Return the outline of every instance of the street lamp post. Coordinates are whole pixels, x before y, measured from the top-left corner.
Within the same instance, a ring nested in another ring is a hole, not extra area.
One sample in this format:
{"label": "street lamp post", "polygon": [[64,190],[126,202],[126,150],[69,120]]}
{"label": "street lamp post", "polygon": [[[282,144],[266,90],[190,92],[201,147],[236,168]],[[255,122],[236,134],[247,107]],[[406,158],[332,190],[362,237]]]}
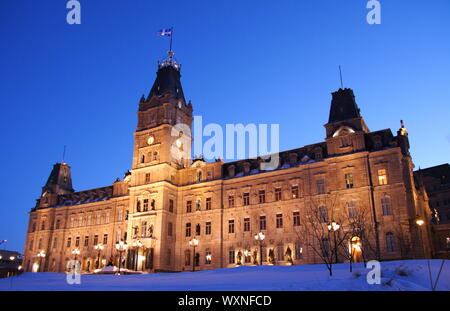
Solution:
{"label": "street lamp post", "polygon": [[118,241],[115,246],[119,253],[119,262],[118,275],[120,275],[121,264],[122,258],[122,253],[125,252],[128,247],[127,243],[122,240]]}
{"label": "street lamp post", "polygon": [[195,272],[195,257],[196,255],[195,250],[197,245],[198,247],[199,242],[197,238],[196,240],[195,236],[193,239],[189,241],[189,245],[193,247],[193,262],[192,271]]}
{"label": "street lamp post", "polygon": [[132,243],[133,247],[136,249],[135,258],[135,271],[138,271],[138,263],[139,249],[144,245],[138,240]]}
{"label": "street lamp post", "polygon": [[263,232],[260,232],[258,233],[254,236],[257,241],[259,242],[260,254],[260,265],[262,265],[262,245],[263,241],[265,238],[265,236]]}
{"label": "street lamp post", "polygon": [[426,256],[425,246],[424,244],[422,232],[422,226],[423,226],[425,222],[423,219],[422,220],[418,214],[416,217],[416,224],[418,225],[418,229],[420,237],[420,241],[422,244],[422,248],[424,259]]}
{"label": "street lamp post", "polygon": [[94,246],[94,249],[97,250],[98,254],[97,261],[97,269],[101,268],[100,267],[100,256],[101,252],[104,248],[105,247],[101,244],[98,244]]}
{"label": "street lamp post", "polygon": [[334,243],[335,245],[334,249],[335,257],[335,263],[339,262],[338,261],[338,255],[337,244],[336,231],[339,230],[340,226],[337,222],[333,221],[327,226],[329,231],[329,232],[333,232]]}
{"label": "street lamp post", "polygon": [[37,255],[39,258],[39,267],[38,271],[41,270],[42,270],[43,273],[43,266],[41,269],[43,258],[47,257],[46,256],[46,254],[44,250],[41,250]]}

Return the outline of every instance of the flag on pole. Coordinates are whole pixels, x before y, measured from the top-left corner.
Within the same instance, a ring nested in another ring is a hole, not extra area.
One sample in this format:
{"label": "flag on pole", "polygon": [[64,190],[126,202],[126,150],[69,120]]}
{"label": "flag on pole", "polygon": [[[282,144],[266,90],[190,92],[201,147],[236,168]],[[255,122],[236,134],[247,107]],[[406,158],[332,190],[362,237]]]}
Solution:
{"label": "flag on pole", "polygon": [[156,33],[160,36],[172,36],[172,28],[168,29],[162,29]]}

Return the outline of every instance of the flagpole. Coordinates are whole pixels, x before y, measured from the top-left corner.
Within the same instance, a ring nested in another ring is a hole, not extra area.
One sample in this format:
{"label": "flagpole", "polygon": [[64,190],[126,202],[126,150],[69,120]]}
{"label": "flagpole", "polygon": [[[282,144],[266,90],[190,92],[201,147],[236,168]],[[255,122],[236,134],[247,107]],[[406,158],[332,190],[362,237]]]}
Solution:
{"label": "flagpole", "polygon": [[173,30],[173,26],[171,29],[170,42],[170,46],[169,51],[172,52],[172,40],[174,31]]}

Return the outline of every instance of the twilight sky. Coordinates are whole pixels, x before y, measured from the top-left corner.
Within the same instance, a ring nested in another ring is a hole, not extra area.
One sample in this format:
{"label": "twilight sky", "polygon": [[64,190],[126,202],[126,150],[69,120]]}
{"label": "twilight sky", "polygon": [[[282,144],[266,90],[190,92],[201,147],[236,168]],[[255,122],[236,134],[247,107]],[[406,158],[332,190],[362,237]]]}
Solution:
{"label": "twilight sky", "polygon": [[331,93],[340,87],[338,65],[342,66],[345,86],[353,89],[362,114],[371,130],[390,128],[395,132],[402,118],[409,132],[413,159],[416,167],[427,167],[449,162],[450,146],[449,106],[450,92],[450,2],[446,0],[379,0],[382,7],[381,25],[367,25],[367,0],[286,0],[281,1],[249,0],[212,1],[208,0],[184,1],[129,0],[125,1],[81,0],[81,25],[67,25],[66,20],[66,0],[0,0],[0,102],[2,109],[0,116],[2,151],[0,155],[0,238],[9,240],[1,248],[23,251],[28,215],[55,162],[61,161],[63,146],[67,145],[66,161],[72,166],[73,185],[77,191],[109,185],[130,168],[138,99],[143,93],[148,94],[155,77],[157,60],[165,57],[169,39],[156,36],[156,30],[175,26],[174,47],[176,58],[183,64],[182,80],[186,98],[192,100],[195,115],[202,115],[204,123],[280,124],[280,150],[286,150],[322,141],[326,135],[323,125],[327,122]]}

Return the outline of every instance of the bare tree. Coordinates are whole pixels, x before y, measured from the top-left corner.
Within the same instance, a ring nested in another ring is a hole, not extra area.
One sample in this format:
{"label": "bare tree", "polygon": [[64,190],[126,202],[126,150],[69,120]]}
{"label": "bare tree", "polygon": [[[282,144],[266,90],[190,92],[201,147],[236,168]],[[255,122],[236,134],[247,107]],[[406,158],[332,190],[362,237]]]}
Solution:
{"label": "bare tree", "polygon": [[408,234],[405,233],[405,229],[403,228],[401,224],[399,224],[394,230],[394,232],[396,239],[397,244],[400,251],[401,257],[403,259],[407,259],[411,257],[412,249],[412,244],[417,245],[417,241],[411,241]]}
{"label": "bare tree", "polygon": [[338,250],[347,238],[347,233],[343,230],[333,230],[329,227],[333,221],[341,228],[345,225],[345,219],[337,212],[335,208],[337,196],[331,201],[326,208],[326,204],[319,206],[314,200],[310,200],[310,204],[305,205],[304,221],[300,227],[296,232],[298,236],[320,259],[326,266],[331,277],[333,272],[333,264],[338,262]]}
{"label": "bare tree", "polygon": [[350,272],[352,272],[352,265],[355,260],[355,256],[357,252],[361,252],[362,259],[365,265],[369,258],[372,258],[376,253],[376,248],[374,244],[375,235],[373,226],[371,222],[371,218],[370,211],[365,208],[355,208],[352,214],[347,214],[347,221],[348,225],[346,229],[348,234],[348,239],[347,243],[342,243],[342,247],[341,250],[342,256],[348,260],[350,264]]}

